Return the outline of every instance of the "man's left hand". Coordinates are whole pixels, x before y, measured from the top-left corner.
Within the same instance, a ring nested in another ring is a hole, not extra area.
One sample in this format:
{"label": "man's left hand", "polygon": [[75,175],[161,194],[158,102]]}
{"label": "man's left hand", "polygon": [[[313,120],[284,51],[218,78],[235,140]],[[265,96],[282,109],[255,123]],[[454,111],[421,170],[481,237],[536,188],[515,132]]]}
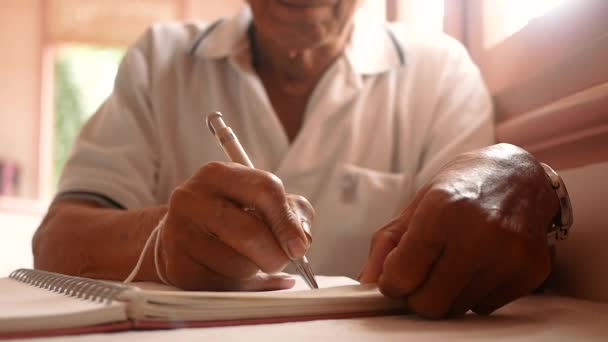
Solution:
{"label": "man's left hand", "polygon": [[540,165],[532,155],[517,147],[504,143],[460,155],[449,163],[427,184],[418,192],[413,200],[399,216],[376,232],[371,245],[369,258],[360,275],[360,281],[364,283],[377,282],[382,293],[389,297],[404,299],[406,308],[424,317],[433,318],[460,316],[470,310],[480,314],[488,314],[539,287],[551,271],[550,249],[547,244],[547,230],[559,207],[558,200]]}

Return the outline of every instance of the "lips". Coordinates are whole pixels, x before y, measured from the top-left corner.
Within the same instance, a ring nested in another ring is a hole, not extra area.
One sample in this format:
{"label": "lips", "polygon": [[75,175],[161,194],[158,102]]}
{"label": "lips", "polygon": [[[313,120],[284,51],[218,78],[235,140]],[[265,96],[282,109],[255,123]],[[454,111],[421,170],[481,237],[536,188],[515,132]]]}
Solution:
{"label": "lips", "polygon": [[331,6],[335,5],[336,1],[337,0],[281,0],[279,1],[285,5],[286,5],[294,7],[310,7],[327,6]]}

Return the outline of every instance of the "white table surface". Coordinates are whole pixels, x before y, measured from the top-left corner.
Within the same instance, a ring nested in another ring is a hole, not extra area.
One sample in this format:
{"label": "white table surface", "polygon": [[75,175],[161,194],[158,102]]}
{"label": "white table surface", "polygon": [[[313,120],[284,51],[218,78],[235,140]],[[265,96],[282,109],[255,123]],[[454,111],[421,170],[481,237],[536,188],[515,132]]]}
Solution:
{"label": "white table surface", "polygon": [[598,303],[563,297],[542,295],[526,297],[508,305],[489,317],[479,316],[472,314],[458,320],[429,321],[412,316],[396,316],[335,320],[325,320],[305,322],[232,327],[146,331],[137,331],[37,339],[36,341],[151,341],[198,341],[202,342],[215,341],[282,341],[289,342],[304,341],[308,342],[329,341],[469,341],[482,340],[505,341],[608,341],[608,303]]}

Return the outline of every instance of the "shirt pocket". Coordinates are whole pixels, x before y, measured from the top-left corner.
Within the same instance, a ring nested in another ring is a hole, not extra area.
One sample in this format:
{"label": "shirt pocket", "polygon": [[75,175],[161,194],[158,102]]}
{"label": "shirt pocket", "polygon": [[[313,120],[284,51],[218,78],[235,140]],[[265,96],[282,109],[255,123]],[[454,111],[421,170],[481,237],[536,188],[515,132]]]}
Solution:
{"label": "shirt pocket", "polygon": [[339,274],[355,277],[366,260],[372,235],[378,228],[392,219],[403,209],[412,192],[412,178],[410,174],[404,173],[391,173],[379,171],[348,164],[343,164],[334,171],[327,184],[315,207],[317,214],[314,226],[311,253],[317,267],[327,274]]}

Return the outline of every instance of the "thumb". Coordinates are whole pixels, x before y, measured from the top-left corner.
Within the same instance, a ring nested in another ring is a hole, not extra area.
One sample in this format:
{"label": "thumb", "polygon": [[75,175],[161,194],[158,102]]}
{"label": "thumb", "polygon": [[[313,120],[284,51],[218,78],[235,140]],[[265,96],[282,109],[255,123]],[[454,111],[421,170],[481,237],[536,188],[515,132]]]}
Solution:
{"label": "thumb", "polygon": [[293,287],[296,283],[296,279],[293,277],[285,273],[268,274],[263,272],[258,272],[255,276],[250,279],[246,280],[241,286],[241,291],[268,291],[289,289]]}
{"label": "thumb", "polygon": [[[302,206],[306,206],[298,201],[299,205],[294,207],[292,198],[285,191],[282,181],[275,175],[265,172],[266,179],[262,187],[263,191],[258,192],[250,203],[253,203],[252,208],[264,221],[272,232],[276,240],[287,255],[292,260],[301,258],[306,252],[310,245],[309,241],[303,229],[299,211],[303,211]],[[311,205],[310,211],[314,212]],[[308,201],[304,201],[309,205]]]}

